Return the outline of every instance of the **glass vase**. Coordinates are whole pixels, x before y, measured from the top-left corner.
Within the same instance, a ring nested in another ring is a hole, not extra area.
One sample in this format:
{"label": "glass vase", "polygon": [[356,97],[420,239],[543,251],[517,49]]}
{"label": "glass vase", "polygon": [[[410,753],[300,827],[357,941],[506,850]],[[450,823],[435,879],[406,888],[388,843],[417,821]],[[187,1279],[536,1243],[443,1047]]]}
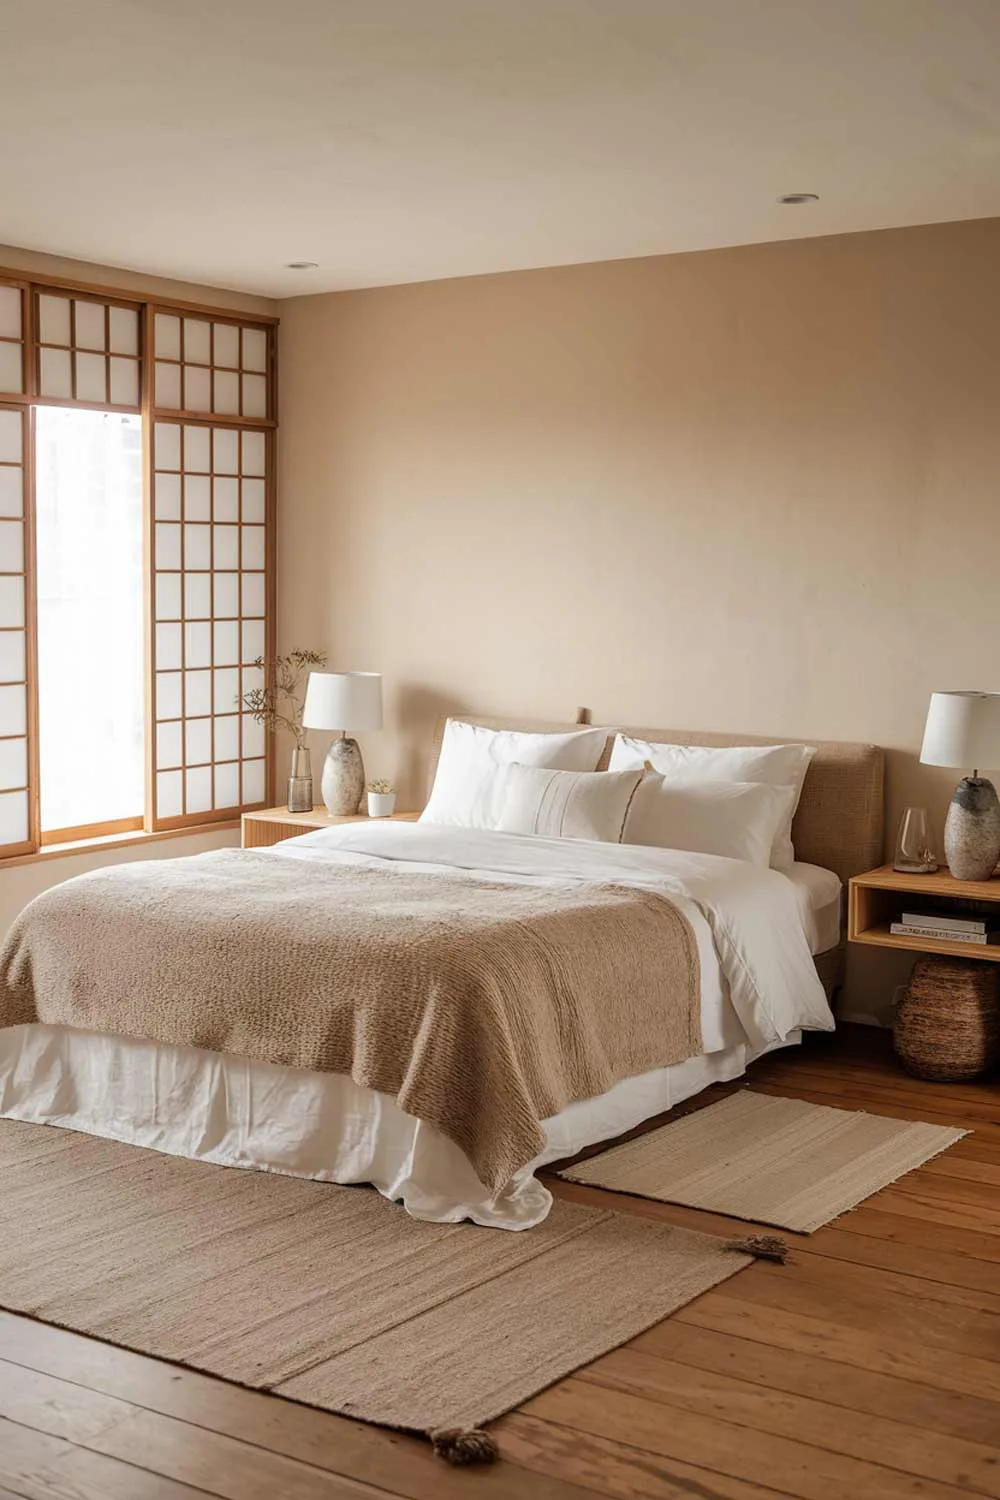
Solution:
{"label": "glass vase", "polygon": [[911,874],[928,874],[938,870],[938,862],[932,845],[926,808],[921,807],[906,807],[903,812],[898,826],[893,866],[894,871]]}
{"label": "glass vase", "polygon": [[298,813],[312,812],[313,808],[313,786],[310,750],[304,746],[296,746],[292,752],[290,771],[287,793],[287,806],[289,812]]}

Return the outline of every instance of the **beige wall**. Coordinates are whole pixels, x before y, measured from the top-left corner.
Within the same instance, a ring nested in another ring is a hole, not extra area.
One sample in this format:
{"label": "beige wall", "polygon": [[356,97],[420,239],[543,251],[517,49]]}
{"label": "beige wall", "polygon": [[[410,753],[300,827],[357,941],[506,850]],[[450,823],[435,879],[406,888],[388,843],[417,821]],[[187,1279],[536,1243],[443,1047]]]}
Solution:
{"label": "beige wall", "polygon": [[[422,748],[440,711],[470,709],[565,718],[585,704],[599,720],[876,741],[889,749],[891,802],[928,801],[939,827],[953,775],[916,764],[928,692],[940,687],[998,687],[997,589],[1000,530],[1000,219],[294,299],[282,304],[279,633],[282,644],[328,647],[336,666],[382,670],[387,684],[388,730],[365,741],[369,773],[398,776],[404,805],[422,791]],[[895,957],[862,966],[853,1008],[880,1003],[899,969]]]}

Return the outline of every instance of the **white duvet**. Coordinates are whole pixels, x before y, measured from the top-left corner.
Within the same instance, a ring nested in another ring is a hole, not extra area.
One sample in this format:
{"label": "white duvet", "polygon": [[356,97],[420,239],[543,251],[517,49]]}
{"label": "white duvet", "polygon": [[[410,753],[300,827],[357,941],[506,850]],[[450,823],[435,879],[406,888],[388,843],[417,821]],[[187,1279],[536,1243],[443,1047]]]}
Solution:
{"label": "white duvet", "polygon": [[188,1047],[170,1047],[37,1024],[0,1031],[0,1116],[60,1125],[206,1161],[284,1172],[329,1181],[370,1183],[418,1217],[442,1221],[471,1220],[508,1229],[529,1228],[547,1215],[552,1196],[533,1174],[539,1165],[616,1135],[719,1079],[737,1076],[751,1057],[798,1038],[802,1029],[831,1030],[834,1022],[810,954],[812,910],[803,886],[777,872],[716,856],[592,842],[544,839],[427,824],[361,823],[309,834],[271,848],[275,858],[371,864],[405,862],[428,877],[462,868],[476,878],[514,883],[615,882],[663,891],[681,905],[694,930],[700,959],[704,1056],[621,1083],[598,1099],[572,1105],[544,1125],[548,1148],[492,1199],[458,1148],[427,1125],[403,1114],[391,1098],[359,1087],[348,1077],[280,1068]]}

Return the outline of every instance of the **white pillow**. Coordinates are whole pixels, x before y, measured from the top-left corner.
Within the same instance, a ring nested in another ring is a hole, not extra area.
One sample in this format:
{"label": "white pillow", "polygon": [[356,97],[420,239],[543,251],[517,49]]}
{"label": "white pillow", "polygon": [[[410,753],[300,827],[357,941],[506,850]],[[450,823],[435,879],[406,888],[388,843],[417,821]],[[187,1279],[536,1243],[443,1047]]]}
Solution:
{"label": "white pillow", "polygon": [[771,850],[771,867],[785,870],[795,861],[791,827],[810,761],[816,752],[814,747],[796,744],[772,746],[722,747],[687,746],[648,742],[617,734],[612,749],[609,770],[631,769],[649,762],[655,770],[677,782],[721,781],[764,784],[793,791],[788,811],[777,830]]}
{"label": "white pillow", "polygon": [[628,809],[622,842],[720,855],[768,867],[775,833],[787,815],[793,793],[790,788],[776,788],[762,784],[726,781],[676,782],[652,772],[638,786]]}
{"label": "white pillow", "polygon": [[495,773],[503,782],[503,805],[497,825],[499,831],[549,837],[620,842],[631,802],[645,774],[642,770],[621,772],[576,772],[530,767],[515,763]]}
{"label": "white pillow", "polygon": [[420,821],[484,829],[496,829],[502,790],[494,773],[498,766],[514,763],[573,771],[595,771],[608,738],[605,729],[592,729],[556,734],[494,730],[458,720],[448,719],[431,796]]}

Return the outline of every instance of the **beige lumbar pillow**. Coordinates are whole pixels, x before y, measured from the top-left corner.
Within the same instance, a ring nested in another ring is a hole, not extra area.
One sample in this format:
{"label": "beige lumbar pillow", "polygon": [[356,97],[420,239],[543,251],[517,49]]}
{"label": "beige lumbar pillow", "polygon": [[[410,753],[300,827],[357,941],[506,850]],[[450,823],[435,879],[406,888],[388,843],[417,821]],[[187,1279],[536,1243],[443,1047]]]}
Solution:
{"label": "beige lumbar pillow", "polygon": [[498,831],[546,837],[592,840],[616,843],[620,842],[632,799],[644,776],[643,770],[620,772],[577,772],[547,769],[512,763],[498,773],[503,777],[501,811],[495,826]]}

